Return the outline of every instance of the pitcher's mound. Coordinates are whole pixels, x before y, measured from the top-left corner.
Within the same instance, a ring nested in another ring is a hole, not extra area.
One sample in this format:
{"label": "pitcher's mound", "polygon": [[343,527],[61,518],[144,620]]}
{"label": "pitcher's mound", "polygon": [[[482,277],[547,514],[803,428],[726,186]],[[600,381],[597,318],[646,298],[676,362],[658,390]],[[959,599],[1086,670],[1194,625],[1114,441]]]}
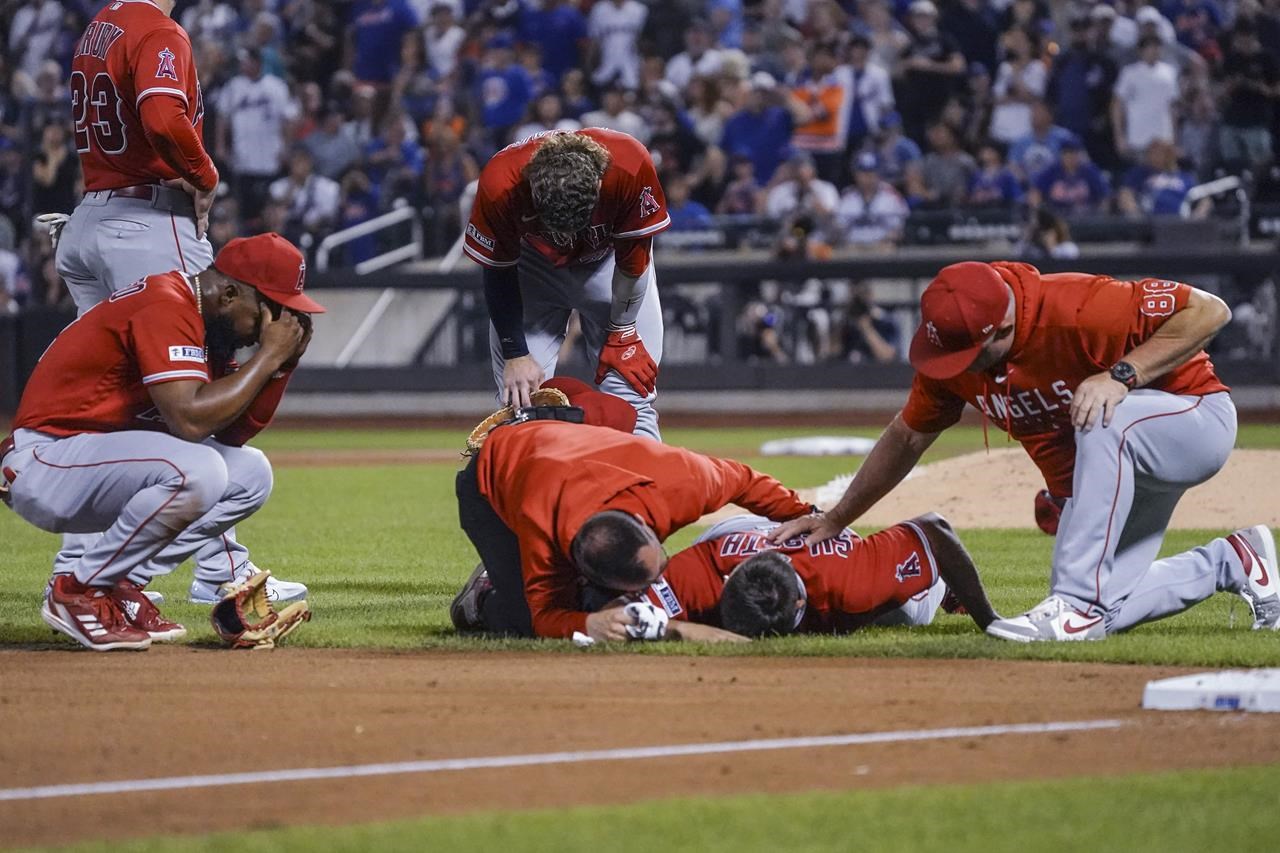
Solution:
{"label": "pitcher's mound", "polygon": [[[972,453],[917,468],[910,476],[854,525],[870,527],[884,526],[931,511],[939,512],[957,527],[1013,528],[1034,527],[1033,498],[1044,485],[1040,474],[1023,450],[1015,448]],[[1280,450],[1234,450],[1225,468],[1209,481],[1187,492],[1177,506],[1170,527],[1230,530],[1260,523],[1280,527],[1280,501],[1276,497],[1280,484]],[[800,490],[803,497],[825,508],[836,504],[849,480],[847,474],[820,488]]]}

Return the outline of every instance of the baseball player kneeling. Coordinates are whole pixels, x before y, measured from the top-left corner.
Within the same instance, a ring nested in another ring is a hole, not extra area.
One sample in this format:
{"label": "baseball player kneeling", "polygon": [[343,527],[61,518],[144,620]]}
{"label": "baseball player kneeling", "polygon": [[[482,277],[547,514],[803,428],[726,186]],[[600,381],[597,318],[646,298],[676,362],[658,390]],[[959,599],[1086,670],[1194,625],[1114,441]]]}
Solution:
{"label": "baseball player kneeling", "polygon": [[[39,361],[20,402],[13,434],[0,443],[0,469],[7,503],[28,522],[53,533],[105,531],[92,547],[51,581],[41,610],[47,624],[93,650],[146,649],[153,640],[174,640],[186,635],[183,626],[164,618],[142,591],[152,577],[172,571],[205,543],[259,510],[272,488],[272,469],[263,453],[242,445],[269,423],[312,333],[309,315],[325,309],[303,294],[305,266],[301,252],[277,234],[232,240],[206,270],[192,275],[176,272],[146,277],[99,303],[61,333]],[[231,361],[237,348],[259,345],[243,366]]]}

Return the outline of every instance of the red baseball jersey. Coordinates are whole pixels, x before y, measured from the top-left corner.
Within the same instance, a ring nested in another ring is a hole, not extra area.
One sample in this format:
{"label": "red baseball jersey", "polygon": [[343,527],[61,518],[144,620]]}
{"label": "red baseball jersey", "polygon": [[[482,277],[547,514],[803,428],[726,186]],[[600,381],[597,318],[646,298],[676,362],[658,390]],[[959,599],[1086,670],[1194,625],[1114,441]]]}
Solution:
{"label": "red baseball jersey", "polygon": [[188,34],[149,0],[116,0],[105,5],[87,27],[75,49],[70,82],[75,143],[84,173],[86,191],[103,190],[182,177],[157,154],[146,134],[139,113],[140,104],[150,97],[170,97],[182,100],[197,138],[202,134],[203,101]]}
{"label": "red baseball jersey", "polygon": [[852,631],[873,621],[877,616],[906,604],[911,598],[929,589],[939,579],[936,563],[922,530],[906,521],[863,539],[851,530],[824,542],[812,544],[798,537],[775,546],[766,538],[776,525],[763,523],[758,529],[726,534],[691,546],[671,556],[662,579],[648,588],[646,599],[663,609],[672,618],[719,625],[718,606],[726,578],[744,561],[759,552],[775,549],[787,555],[806,590],[806,608],[798,630],[809,632]]}
{"label": "red baseball jersey", "polygon": [[111,295],[64,329],[41,357],[25,389],[13,426],[60,436],[128,430],[168,431],[166,424],[153,405],[146,386],[180,380],[211,381],[205,353],[205,329],[190,282],[178,271],[151,276]]}
{"label": "red baseball jersey", "polygon": [[567,239],[538,230],[537,213],[523,171],[546,136],[566,131],[547,131],[513,144],[498,152],[483,168],[463,247],[476,262],[489,267],[513,266],[518,260],[522,241],[531,246],[556,267],[599,262],[612,251],[620,268],[637,277],[649,267],[651,236],[670,226],[665,197],[648,150],[636,139],[624,133],[600,128],[588,128],[574,132],[590,138],[607,148],[611,158],[603,176],[599,197],[589,227]]}
{"label": "red baseball jersey", "polygon": [[[1153,335],[1168,318],[1186,305],[1192,288],[1186,284],[1156,279],[1127,282],[1108,277],[1074,273],[1041,275],[1033,266],[1020,263],[998,263],[993,265],[1014,291],[1016,318],[1014,340],[1003,373],[964,373],[950,380],[933,380],[917,373],[901,417],[907,426],[919,432],[940,432],[958,421],[966,404],[973,406],[1019,441],[1043,474],[1052,495],[1059,497],[1071,496],[1075,456],[1075,433],[1068,414],[1074,391],[1083,380],[1104,371]],[[1185,364],[1145,386],[1179,395],[1202,395],[1229,390],[1216,375],[1208,355],[1201,351]]]}

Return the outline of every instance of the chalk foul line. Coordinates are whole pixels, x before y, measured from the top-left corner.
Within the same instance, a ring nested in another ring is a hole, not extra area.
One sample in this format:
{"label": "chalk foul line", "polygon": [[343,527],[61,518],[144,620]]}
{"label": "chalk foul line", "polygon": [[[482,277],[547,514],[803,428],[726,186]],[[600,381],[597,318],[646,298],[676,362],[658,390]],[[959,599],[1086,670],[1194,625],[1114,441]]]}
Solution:
{"label": "chalk foul line", "polygon": [[351,778],[612,761],[626,761],[734,753],[1005,736],[1103,730],[1123,727],[1124,721],[1112,719],[962,727],[673,745],[413,761],[221,774],[181,776],[0,789],[0,802],[156,791],[169,791],[239,785]]}

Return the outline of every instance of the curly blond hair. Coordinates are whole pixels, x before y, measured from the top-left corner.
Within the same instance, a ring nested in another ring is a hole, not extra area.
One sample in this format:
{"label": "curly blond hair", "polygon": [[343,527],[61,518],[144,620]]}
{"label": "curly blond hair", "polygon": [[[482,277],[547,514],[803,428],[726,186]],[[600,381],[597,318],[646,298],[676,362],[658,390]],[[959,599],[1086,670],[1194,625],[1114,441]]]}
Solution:
{"label": "curly blond hair", "polygon": [[544,139],[523,171],[524,178],[529,183],[534,205],[544,226],[554,233],[574,234],[588,226],[599,195],[600,182],[611,158],[607,149],[594,139],[575,133],[552,133]]}

